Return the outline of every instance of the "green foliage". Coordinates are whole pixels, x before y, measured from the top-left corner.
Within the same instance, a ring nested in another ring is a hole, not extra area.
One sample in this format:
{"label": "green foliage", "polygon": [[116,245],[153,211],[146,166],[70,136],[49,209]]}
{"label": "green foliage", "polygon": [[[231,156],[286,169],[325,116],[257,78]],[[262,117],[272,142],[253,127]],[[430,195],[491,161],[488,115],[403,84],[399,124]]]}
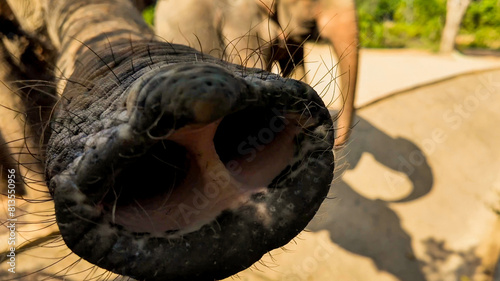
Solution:
{"label": "green foliage", "polygon": [[394,13],[397,9],[400,1],[398,0],[380,0],[376,6],[375,5],[374,18],[377,22],[389,21],[393,20],[394,16]]}
{"label": "green foliage", "polygon": [[152,5],[150,6],[149,6],[143,10],[142,15],[145,21],[151,26],[155,25],[154,24],[154,15],[155,7],[156,6]]}
{"label": "green foliage", "polygon": [[362,0],[357,0],[358,16],[360,32],[360,38],[361,46],[366,47],[372,47],[380,48],[384,47],[397,48],[403,47],[430,48],[434,48],[439,42],[445,19],[446,4],[445,0],[380,0],[376,1]]}
{"label": "green foliage", "polygon": [[469,48],[477,48],[500,49],[500,0],[475,0],[470,5],[463,19],[461,28],[459,38],[471,38],[468,40],[458,40],[458,47],[462,49]]}
{"label": "green foliage", "polygon": [[486,26],[491,27],[500,27],[500,1],[496,0],[476,0],[471,3],[466,13],[462,22],[462,30],[468,32],[473,32],[478,29],[482,28]]}
{"label": "green foliage", "polygon": [[[445,22],[446,14],[446,0],[356,0],[360,32],[360,42],[362,47],[381,48],[395,48],[404,47],[437,49]],[[460,48],[487,48],[500,49],[500,0],[473,0],[464,17],[457,42]]]}

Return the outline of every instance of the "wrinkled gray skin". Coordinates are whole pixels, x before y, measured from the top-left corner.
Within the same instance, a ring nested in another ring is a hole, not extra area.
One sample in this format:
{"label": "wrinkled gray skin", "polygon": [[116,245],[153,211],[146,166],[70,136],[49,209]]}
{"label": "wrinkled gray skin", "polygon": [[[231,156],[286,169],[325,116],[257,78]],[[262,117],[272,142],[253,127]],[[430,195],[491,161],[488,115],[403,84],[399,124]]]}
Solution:
{"label": "wrinkled gray skin", "polygon": [[13,0],[8,2],[24,36],[34,38],[48,52],[47,59],[53,58],[57,71],[48,68],[57,83],[57,102],[51,112],[44,153],[45,179],[54,201],[57,224],[66,245],[84,259],[110,271],[142,280],[211,280],[225,278],[250,266],[270,250],[284,245],[302,230],[314,215],[328,192],[333,173],[333,135],[331,117],[318,95],[306,84],[260,70],[240,67],[200,53],[186,46],[169,44],[156,39],[129,0],[37,0],[25,1]]}
{"label": "wrinkled gray skin", "polygon": [[354,112],[354,104],[358,67],[358,28],[354,0],[239,0],[235,1],[225,0],[158,0],[156,6],[155,29],[157,34],[170,42],[185,44],[204,52],[248,67],[256,67],[271,70],[273,63],[278,62],[285,77],[292,74],[294,78],[305,81],[304,52],[303,46],[306,41],[316,41],[322,39],[332,44],[335,52],[339,58],[340,84],[343,107],[338,119],[337,137],[334,144],[338,147],[343,146],[349,138]]}

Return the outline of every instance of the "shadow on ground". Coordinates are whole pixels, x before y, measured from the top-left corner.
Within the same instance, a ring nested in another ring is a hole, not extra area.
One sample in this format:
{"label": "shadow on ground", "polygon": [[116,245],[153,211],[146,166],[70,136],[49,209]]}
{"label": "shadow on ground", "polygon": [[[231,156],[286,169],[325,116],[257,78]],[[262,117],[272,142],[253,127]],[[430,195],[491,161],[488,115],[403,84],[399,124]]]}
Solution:
{"label": "shadow on ground", "polygon": [[[371,258],[379,270],[386,271],[403,280],[425,281],[425,279],[411,245],[412,239],[402,226],[400,218],[388,205],[417,200],[430,192],[434,181],[432,170],[420,148],[408,139],[391,137],[358,115],[352,137],[352,141],[347,148],[337,154],[339,160],[340,170],[336,175],[341,175],[347,170],[354,169],[358,164],[363,154],[367,153],[373,155],[374,159],[384,166],[404,174],[412,184],[413,188],[409,195],[393,201],[366,198],[353,189],[350,185],[341,178],[332,185],[329,202],[323,204],[318,213],[328,215],[324,217],[320,216],[309,224],[308,229],[313,231],[328,230],[332,241],[350,252]],[[418,155],[419,159],[418,165],[412,165],[409,159],[410,155]]]}

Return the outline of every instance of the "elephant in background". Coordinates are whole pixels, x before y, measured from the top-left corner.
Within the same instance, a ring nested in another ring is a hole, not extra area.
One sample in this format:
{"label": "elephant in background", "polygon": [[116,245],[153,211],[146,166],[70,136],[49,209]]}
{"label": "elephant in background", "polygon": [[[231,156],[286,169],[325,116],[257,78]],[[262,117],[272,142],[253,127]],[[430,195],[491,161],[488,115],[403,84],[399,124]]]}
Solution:
{"label": "elephant in background", "polygon": [[343,108],[338,117],[336,148],[343,146],[349,137],[354,111],[354,102],[358,69],[358,28],[354,0],[186,0],[182,1],[158,0],[156,7],[155,28],[158,35],[169,42],[186,44],[203,52],[248,67],[255,67],[270,70],[276,62],[279,66],[283,75],[305,80],[304,46],[305,41],[324,39],[330,42],[339,58],[340,84]]}

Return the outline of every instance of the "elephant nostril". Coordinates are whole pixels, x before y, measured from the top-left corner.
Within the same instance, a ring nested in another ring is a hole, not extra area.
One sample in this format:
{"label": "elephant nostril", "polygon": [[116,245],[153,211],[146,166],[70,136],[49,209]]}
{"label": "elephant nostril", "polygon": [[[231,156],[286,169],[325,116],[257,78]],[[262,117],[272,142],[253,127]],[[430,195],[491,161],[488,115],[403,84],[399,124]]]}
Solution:
{"label": "elephant nostril", "polygon": [[295,139],[299,131],[297,124],[297,120],[291,115],[286,115],[275,109],[263,108],[249,108],[227,116],[224,118],[219,126],[214,138],[214,143],[217,153],[221,160],[236,179],[245,183],[249,186],[268,186],[274,178],[275,178],[291,163],[296,150]]}
{"label": "elephant nostril", "polygon": [[172,141],[166,140],[162,140],[149,149],[147,153],[132,163],[123,168],[121,172],[114,177],[114,184],[109,188],[112,188],[105,197],[104,202],[110,202],[114,205],[118,206],[122,206],[145,199],[163,196],[171,192],[173,188],[182,182],[186,176],[189,169],[189,163],[186,156],[187,152],[184,147]]}
{"label": "elephant nostril", "polygon": [[[246,145],[253,149],[261,149],[262,145],[272,142],[275,138],[275,134],[279,133],[278,129],[283,130],[284,126],[283,121],[284,118],[278,111],[274,112],[267,108],[251,108],[226,116],[219,126],[214,139],[215,147],[222,162],[226,163],[234,159],[244,158],[247,155],[246,150]],[[280,124],[271,124],[273,119]]]}
{"label": "elephant nostril", "polygon": [[224,210],[233,210],[249,200],[249,196],[265,191],[272,181],[285,171],[292,162],[297,148],[295,139],[300,130],[296,116],[291,114],[284,114],[277,110],[260,107],[255,107],[239,111],[207,125],[192,124],[174,131],[169,137],[156,143],[143,155],[126,166],[116,175],[105,197],[101,202],[108,221],[134,233],[150,233],[154,235],[181,235],[195,230],[213,220]]}

